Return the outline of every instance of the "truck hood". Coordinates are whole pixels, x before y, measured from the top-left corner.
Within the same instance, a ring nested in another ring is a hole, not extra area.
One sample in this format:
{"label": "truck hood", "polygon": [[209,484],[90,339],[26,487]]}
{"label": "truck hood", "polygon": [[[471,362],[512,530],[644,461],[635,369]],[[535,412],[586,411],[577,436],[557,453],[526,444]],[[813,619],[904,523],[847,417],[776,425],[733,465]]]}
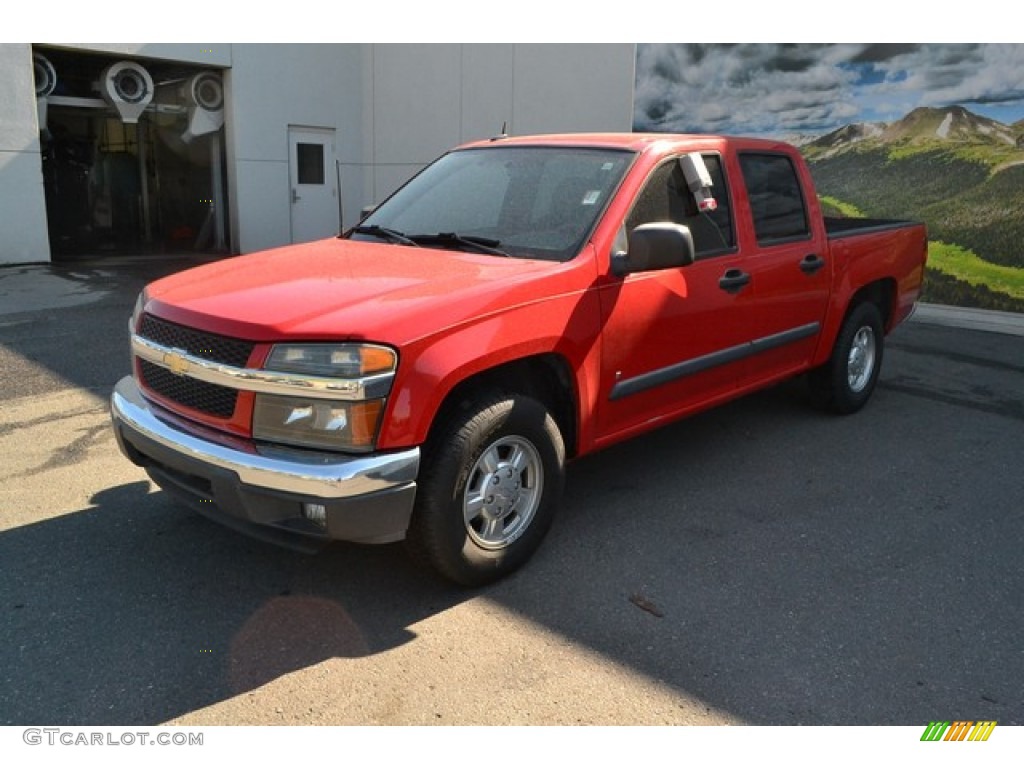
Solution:
{"label": "truck hood", "polygon": [[229,336],[263,343],[289,339],[359,339],[400,345],[475,317],[542,298],[548,290],[536,284],[566,271],[566,264],[332,238],[231,258],[178,273],[149,284],[146,310],[169,321]]}

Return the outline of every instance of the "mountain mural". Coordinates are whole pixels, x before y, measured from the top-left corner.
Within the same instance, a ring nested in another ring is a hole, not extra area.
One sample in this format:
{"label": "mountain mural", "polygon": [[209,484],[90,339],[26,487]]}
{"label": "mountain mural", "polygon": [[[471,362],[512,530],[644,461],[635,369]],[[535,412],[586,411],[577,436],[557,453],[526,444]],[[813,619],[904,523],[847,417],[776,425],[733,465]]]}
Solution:
{"label": "mountain mural", "polygon": [[807,157],[828,214],[921,220],[928,225],[930,240],[924,299],[933,302],[1024,312],[1024,43],[788,44],[756,43],[718,44],[649,43],[637,45],[633,127],[637,131],[728,134],[781,138],[800,147]]}
{"label": "mountain mural", "polygon": [[896,122],[852,123],[800,144],[828,213],[835,215],[855,213],[874,217],[907,218],[926,222],[932,244],[924,300],[1024,313],[1024,120],[1009,125],[975,114],[960,105],[946,108],[916,108]]}
{"label": "mountain mural", "polygon": [[819,137],[802,142],[805,148],[816,156],[833,152],[840,152],[866,141],[889,146],[897,145],[909,150],[937,149],[944,150],[989,146],[998,154],[1002,153],[1012,157],[1024,152],[1024,120],[1008,126],[989,118],[974,114],[961,105],[945,108],[917,108],[895,123],[852,123]]}

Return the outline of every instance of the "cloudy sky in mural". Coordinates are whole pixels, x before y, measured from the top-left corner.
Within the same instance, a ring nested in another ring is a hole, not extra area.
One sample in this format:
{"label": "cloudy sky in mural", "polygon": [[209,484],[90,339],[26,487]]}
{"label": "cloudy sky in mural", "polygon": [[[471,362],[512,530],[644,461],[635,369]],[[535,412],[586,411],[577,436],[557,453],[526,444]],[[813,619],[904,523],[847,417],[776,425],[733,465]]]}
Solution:
{"label": "cloudy sky in mural", "polygon": [[1024,45],[1018,44],[740,44],[734,45],[644,44],[638,45],[634,129],[670,132],[701,132],[775,136],[820,135],[853,122],[896,121],[918,106],[941,107],[958,104],[976,113],[1009,124],[1024,119]]}

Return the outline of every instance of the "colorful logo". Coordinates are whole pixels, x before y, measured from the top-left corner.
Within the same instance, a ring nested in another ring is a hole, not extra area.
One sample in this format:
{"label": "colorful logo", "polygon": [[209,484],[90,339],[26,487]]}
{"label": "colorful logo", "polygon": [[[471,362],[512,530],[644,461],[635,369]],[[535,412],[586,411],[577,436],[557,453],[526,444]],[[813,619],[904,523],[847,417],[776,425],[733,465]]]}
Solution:
{"label": "colorful logo", "polygon": [[920,740],[925,741],[987,741],[997,724],[997,721],[932,721],[927,726]]}

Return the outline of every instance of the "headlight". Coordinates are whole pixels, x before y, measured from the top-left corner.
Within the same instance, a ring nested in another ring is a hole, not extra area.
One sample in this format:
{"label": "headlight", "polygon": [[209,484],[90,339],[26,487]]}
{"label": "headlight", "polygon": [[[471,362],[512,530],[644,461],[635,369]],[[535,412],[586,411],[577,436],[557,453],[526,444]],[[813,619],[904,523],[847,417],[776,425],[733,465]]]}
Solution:
{"label": "headlight", "polygon": [[291,445],[331,450],[364,452],[372,450],[384,404],[384,399],[354,402],[258,394],[255,403],[253,422],[253,434],[256,439]]}
{"label": "headlight", "polygon": [[264,366],[268,371],[347,380],[364,384],[360,389],[365,395],[365,399],[330,399],[299,394],[294,396],[260,393],[256,394],[253,418],[253,435],[255,439],[296,446],[342,451],[366,452],[373,450],[390,383],[397,366],[397,355],[392,349],[376,345],[360,344],[308,344],[275,344]]}
{"label": "headlight", "polygon": [[397,361],[396,353],[387,347],[361,344],[283,344],[274,346],[264,368],[269,370],[341,378],[353,378],[394,371]]}

